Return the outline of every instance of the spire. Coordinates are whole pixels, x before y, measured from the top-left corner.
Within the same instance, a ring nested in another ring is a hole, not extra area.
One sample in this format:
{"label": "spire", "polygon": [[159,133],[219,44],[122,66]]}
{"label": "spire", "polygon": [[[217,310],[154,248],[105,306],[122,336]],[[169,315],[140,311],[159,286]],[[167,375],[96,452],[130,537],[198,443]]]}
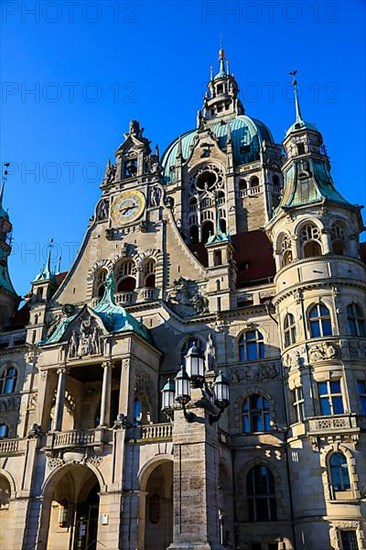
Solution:
{"label": "spire", "polygon": [[44,280],[51,280],[55,281],[56,277],[55,278],[55,273],[56,272],[52,271],[51,265],[52,255],[53,242],[53,238],[50,238],[48,248],[47,258],[46,263],[42,268],[38,275],[36,277],[34,282]]}
{"label": "spire", "polygon": [[4,168],[2,182],[0,193],[0,218],[4,218],[8,219],[9,218],[8,214],[5,210],[3,204],[5,185],[7,181],[8,172],[8,168],[10,165],[10,163],[4,163]]}
{"label": "spire", "polygon": [[292,84],[294,89],[295,107],[296,118],[296,122],[299,123],[303,122],[303,119],[302,119],[300,107],[298,93],[298,85],[296,78],[295,78],[298,71],[294,70],[289,73],[293,78]]}

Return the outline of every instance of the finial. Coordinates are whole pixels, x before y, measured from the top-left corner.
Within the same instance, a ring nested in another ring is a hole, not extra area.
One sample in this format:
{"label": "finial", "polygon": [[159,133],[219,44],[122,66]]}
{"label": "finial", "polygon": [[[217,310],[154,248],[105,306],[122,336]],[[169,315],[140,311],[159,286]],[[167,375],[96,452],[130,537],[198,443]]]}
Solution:
{"label": "finial", "polygon": [[182,145],[181,136],[179,136],[178,140],[178,144],[177,157],[182,157]]}
{"label": "finial", "polygon": [[61,268],[62,256],[59,256],[57,269],[57,273],[61,273]]}
{"label": "finial", "polygon": [[210,69],[210,81],[214,80],[213,79],[213,67],[211,64]]}
{"label": "finial", "polygon": [[301,113],[298,94],[298,85],[296,78],[297,70],[294,70],[289,73],[293,78],[292,83],[294,90],[295,104],[296,122],[302,122],[303,120],[301,114]]}
{"label": "finial", "polygon": [[7,181],[8,171],[10,164],[11,163],[7,162],[5,163],[4,164],[4,168],[2,180],[2,184],[0,192],[0,210],[4,208],[2,206],[3,204],[3,199],[4,195],[5,185]]}
{"label": "finial", "polygon": [[226,60],[226,69],[227,75],[230,75],[230,64],[229,60]]}
{"label": "finial", "polygon": [[226,74],[225,67],[225,53],[223,48],[220,48],[219,53],[220,72],[220,74]]}
{"label": "finial", "polygon": [[51,261],[53,242],[53,238],[50,238],[49,241],[49,245],[47,261],[46,268],[49,273],[51,273]]}

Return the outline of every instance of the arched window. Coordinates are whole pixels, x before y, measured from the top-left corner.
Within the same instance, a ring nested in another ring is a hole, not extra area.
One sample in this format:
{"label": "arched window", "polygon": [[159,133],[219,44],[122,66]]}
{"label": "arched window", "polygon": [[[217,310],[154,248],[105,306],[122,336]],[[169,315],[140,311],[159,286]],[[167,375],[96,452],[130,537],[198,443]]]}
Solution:
{"label": "arched window", "polygon": [[93,295],[97,297],[102,297],[104,293],[105,286],[104,285],[107,275],[107,270],[105,269],[101,269],[97,271],[94,282],[94,290]]}
{"label": "arched window", "polygon": [[292,314],[288,313],[285,318],[284,323],[284,335],[285,347],[292,345],[296,342],[296,327],[295,318]]}
{"label": "arched window", "polygon": [[144,270],[144,286],[150,288],[155,288],[155,262],[153,259],[149,259],[146,263],[145,261]]}
{"label": "arched window", "polygon": [[332,225],[331,229],[331,233],[332,249],[334,253],[339,255],[343,255],[345,251],[346,233],[344,225],[339,222],[337,222]]}
{"label": "arched window", "polygon": [[350,334],[353,336],[366,337],[366,332],[365,317],[362,308],[358,304],[352,303],[347,308],[347,316]]}
{"label": "arched window", "polygon": [[289,265],[292,261],[293,259],[291,247],[291,242],[289,237],[287,234],[283,235],[280,241],[280,247],[281,267],[283,267]]}
{"label": "arched window", "polygon": [[315,338],[332,335],[332,329],[330,313],[327,307],[323,304],[318,304],[309,311],[310,332],[312,338]]}
{"label": "arched window", "polygon": [[220,250],[215,250],[214,252],[214,256],[213,258],[214,262],[214,266],[217,266],[222,265],[222,251]]}
{"label": "arched window", "polygon": [[308,224],[303,226],[300,232],[300,241],[302,248],[303,258],[322,256],[321,240],[319,228],[313,224]]}
{"label": "arched window", "polygon": [[247,189],[248,185],[246,180],[244,179],[240,179],[239,184],[239,190],[241,191],[245,191]]}
{"label": "arched window", "polygon": [[133,422],[134,426],[137,426],[141,425],[142,415],[142,407],[141,402],[137,397],[134,399],[133,410]]}
{"label": "arched window", "polygon": [[133,277],[134,271],[134,262],[131,260],[125,260],[118,264],[115,272],[117,284],[117,292],[130,292],[136,289],[136,280],[134,276]]}
{"label": "arched window", "polygon": [[205,243],[207,242],[210,236],[214,234],[214,223],[211,221],[205,221],[207,222],[203,223],[202,230],[202,242]]}
{"label": "arched window", "polygon": [[9,394],[14,392],[15,390],[17,379],[17,371],[14,367],[10,366],[5,371],[4,370],[0,379],[0,394]]}
{"label": "arched window", "polygon": [[0,476],[0,509],[9,505],[11,490],[9,482],[4,476]]}
{"label": "arched window", "polygon": [[263,335],[257,330],[251,330],[243,333],[239,340],[239,356],[240,360],[246,361],[260,359],[264,359],[264,350]]}
{"label": "arched window", "polygon": [[1,424],[0,425],[0,440],[8,437],[9,430],[7,425],[3,423]]}
{"label": "arched window", "polygon": [[242,406],[243,432],[245,433],[266,432],[271,431],[270,414],[269,401],[260,394],[254,394],[247,397],[244,401]]}
{"label": "arched window", "polygon": [[259,185],[259,180],[257,176],[254,176],[250,178],[250,187],[253,188],[258,187]]}
{"label": "arched window", "polygon": [[276,503],[275,486],[274,478],[272,472],[265,465],[256,465],[247,473],[247,491],[248,513],[248,521],[276,521],[277,517]]}
{"label": "arched window", "polygon": [[346,457],[341,453],[335,453],[331,455],[329,462],[331,482],[332,488],[334,492],[343,491],[347,491],[351,488],[348,468],[347,461]]}

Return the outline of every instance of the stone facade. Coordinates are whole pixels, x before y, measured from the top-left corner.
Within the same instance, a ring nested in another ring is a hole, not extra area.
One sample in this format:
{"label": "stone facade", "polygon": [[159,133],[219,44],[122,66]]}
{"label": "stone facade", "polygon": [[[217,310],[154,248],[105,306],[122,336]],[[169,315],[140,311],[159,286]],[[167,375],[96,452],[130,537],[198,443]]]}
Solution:
{"label": "stone facade", "polygon": [[[78,254],[68,273],[55,273],[49,260],[34,281],[21,309],[7,271],[11,225],[0,199],[0,494],[1,547],[7,550],[122,549],[128,550],[197,549],[289,550],[366,549],[365,528],[366,486],[366,249],[358,241],[363,228],[359,207],[347,202],[334,187],[320,132],[302,118],[294,82],[296,117],[282,144],[276,144],[265,124],[246,115],[238,96],[238,86],[220,50],[218,75],[211,77],[196,129],[173,141],[161,158],[158,150],[153,151],[138,122],[132,121],[113,163],[108,161],[98,202]],[[203,387],[191,387],[190,402],[162,412],[161,391],[169,378],[174,379],[193,342],[204,359],[206,372]],[[212,397],[219,370],[230,381],[230,405],[222,412]]]}

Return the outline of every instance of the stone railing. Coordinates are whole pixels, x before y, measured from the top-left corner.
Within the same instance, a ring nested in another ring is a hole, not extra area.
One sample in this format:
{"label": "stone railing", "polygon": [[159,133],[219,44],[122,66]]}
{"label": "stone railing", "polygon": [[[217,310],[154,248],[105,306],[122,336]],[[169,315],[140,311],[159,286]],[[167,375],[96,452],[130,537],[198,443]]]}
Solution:
{"label": "stone railing", "polygon": [[260,192],[260,186],[254,186],[256,187],[251,187],[247,189],[244,189],[240,190],[240,197],[242,198],[248,196],[254,195],[258,195]]}
{"label": "stone railing", "polygon": [[307,420],[308,428],[308,433],[313,434],[329,434],[343,432],[358,431],[356,417],[352,415],[345,414],[343,415],[339,415],[316,417],[310,418]]}
{"label": "stone railing", "polygon": [[132,291],[128,292],[123,292],[117,293],[115,294],[115,298],[116,304],[128,305],[132,305],[136,302],[137,296],[136,292]]}
{"label": "stone railing", "polygon": [[172,436],[173,423],[160,423],[158,424],[153,424],[143,425],[140,427],[141,431],[141,436],[139,437],[143,440],[155,440],[160,439],[171,440]]}
{"label": "stone railing", "polygon": [[144,287],[139,290],[139,300],[146,301],[152,301],[158,299],[159,292],[159,288],[152,288]]}
{"label": "stone railing", "polygon": [[13,454],[21,454],[25,452],[26,444],[27,439],[4,439],[0,441],[0,456],[8,455]]}
{"label": "stone railing", "polygon": [[69,448],[76,448],[81,447],[101,445],[106,442],[105,434],[106,430],[102,429],[96,429],[94,430],[75,430],[64,432],[55,432],[47,434],[46,447],[54,449]]}

